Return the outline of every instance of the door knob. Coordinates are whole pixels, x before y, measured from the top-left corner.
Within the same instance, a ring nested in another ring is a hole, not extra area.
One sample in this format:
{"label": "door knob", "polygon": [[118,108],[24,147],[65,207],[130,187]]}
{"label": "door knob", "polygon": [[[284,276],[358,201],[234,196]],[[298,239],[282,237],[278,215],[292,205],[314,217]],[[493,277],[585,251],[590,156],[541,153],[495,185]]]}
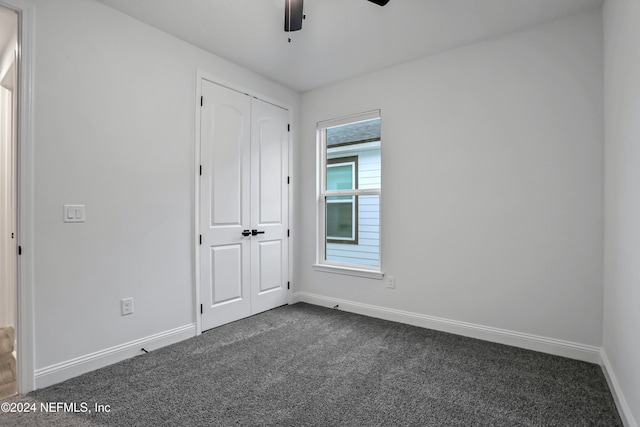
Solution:
{"label": "door knob", "polygon": [[251,231],[251,235],[254,236],[255,236],[259,234],[265,234],[265,231],[259,231],[255,229],[254,229]]}
{"label": "door knob", "polygon": [[249,230],[243,230],[242,233],[242,235],[246,237],[247,236],[251,235],[253,233]]}

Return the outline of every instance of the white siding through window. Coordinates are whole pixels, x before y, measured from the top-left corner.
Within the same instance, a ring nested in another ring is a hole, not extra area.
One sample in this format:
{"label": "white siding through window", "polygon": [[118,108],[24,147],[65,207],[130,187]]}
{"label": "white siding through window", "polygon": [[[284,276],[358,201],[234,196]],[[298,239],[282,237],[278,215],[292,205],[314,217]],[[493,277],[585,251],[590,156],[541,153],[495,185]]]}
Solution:
{"label": "white siding through window", "polygon": [[[326,260],[373,266],[380,266],[379,242],[380,238],[380,209],[379,196],[358,196],[358,244],[327,243],[326,250]],[[380,142],[366,143],[364,149],[358,145],[342,147],[340,151],[330,154],[329,158],[353,156],[358,156],[358,186],[362,189],[380,188],[381,176]]]}

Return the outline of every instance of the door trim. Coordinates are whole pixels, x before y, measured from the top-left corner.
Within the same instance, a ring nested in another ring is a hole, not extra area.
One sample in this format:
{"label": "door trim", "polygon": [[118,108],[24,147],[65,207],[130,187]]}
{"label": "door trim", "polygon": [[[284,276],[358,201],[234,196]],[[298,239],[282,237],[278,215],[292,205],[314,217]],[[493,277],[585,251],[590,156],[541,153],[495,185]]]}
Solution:
{"label": "door trim", "polygon": [[[288,104],[237,84],[226,80],[198,68],[196,75],[196,83],[194,101],[195,130],[194,135],[194,170],[193,215],[194,220],[193,231],[193,246],[194,308],[196,335],[202,334],[202,321],[200,310],[202,302],[200,290],[200,193],[200,178],[199,171],[201,162],[200,153],[200,115],[202,84],[203,80],[223,86],[229,89],[243,93],[249,96],[271,104],[277,107],[287,110],[290,124],[293,124],[293,108]],[[288,137],[288,164],[289,176],[291,176],[292,166],[292,138],[294,127],[292,125]],[[290,231],[292,227],[292,185],[288,186],[288,221]],[[292,264],[291,260],[292,248],[292,239],[289,239],[288,264],[288,276],[290,281],[292,275]],[[288,289],[288,303],[292,304],[292,291]]]}
{"label": "door trim", "polygon": [[35,366],[34,275],[34,237],[33,233],[34,209],[33,125],[33,98],[35,11],[35,7],[24,0],[0,0],[0,6],[18,13],[17,86],[17,116],[16,139],[16,197],[17,245],[23,250],[17,261],[16,282],[17,305],[16,310],[17,370],[18,393],[25,394],[35,389]]}

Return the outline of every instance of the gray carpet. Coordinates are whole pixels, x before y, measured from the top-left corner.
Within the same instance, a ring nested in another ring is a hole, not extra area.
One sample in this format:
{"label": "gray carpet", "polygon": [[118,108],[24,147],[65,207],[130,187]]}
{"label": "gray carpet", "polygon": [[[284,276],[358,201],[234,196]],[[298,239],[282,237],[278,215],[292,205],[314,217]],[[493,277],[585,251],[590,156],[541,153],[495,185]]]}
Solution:
{"label": "gray carpet", "polygon": [[592,364],[305,304],[297,304],[280,308],[209,331],[200,336],[81,376],[18,398],[38,402],[86,402],[91,409],[95,403],[110,405],[110,413],[72,414],[0,414],[0,425],[48,425],[185,426],[591,426],[622,426],[600,366]]}

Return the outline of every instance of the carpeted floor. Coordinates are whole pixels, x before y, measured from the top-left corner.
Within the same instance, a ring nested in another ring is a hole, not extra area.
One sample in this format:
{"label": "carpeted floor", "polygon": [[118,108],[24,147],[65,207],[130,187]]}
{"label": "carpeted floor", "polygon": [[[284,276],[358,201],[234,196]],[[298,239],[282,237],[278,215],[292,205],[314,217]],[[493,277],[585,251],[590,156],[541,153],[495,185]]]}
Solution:
{"label": "carpeted floor", "polygon": [[[198,337],[116,364],[14,399],[23,402],[46,402],[85,403],[92,412],[81,414],[59,413],[12,414],[0,413],[0,425],[25,426],[81,426],[104,425],[127,426],[568,426],[622,426],[601,368],[597,365],[309,305],[297,304],[283,307],[209,331]],[[94,404],[109,405],[110,412],[95,413]]]}

